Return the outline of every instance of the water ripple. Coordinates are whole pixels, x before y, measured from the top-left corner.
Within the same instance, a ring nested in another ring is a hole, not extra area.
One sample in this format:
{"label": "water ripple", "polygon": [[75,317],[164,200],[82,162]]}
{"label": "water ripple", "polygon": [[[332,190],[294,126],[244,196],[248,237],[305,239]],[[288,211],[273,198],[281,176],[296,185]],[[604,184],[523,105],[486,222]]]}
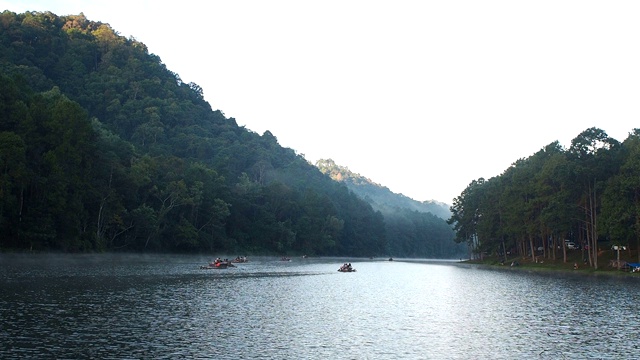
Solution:
{"label": "water ripple", "polygon": [[631,359],[638,351],[640,282],[581,277],[563,277],[437,264],[372,261],[357,262],[357,273],[339,273],[335,271],[342,260],[320,259],[283,263],[266,258],[225,270],[201,270],[197,267],[207,259],[188,257],[173,259],[148,257],[137,263],[106,257],[95,259],[85,257],[50,263],[2,260],[0,306],[0,357],[4,359],[42,358],[70,359],[81,358],[121,359],[201,359],[224,356],[239,359],[296,359],[300,358],[365,359],[393,358],[416,359],[501,359],[524,358],[555,359]]}

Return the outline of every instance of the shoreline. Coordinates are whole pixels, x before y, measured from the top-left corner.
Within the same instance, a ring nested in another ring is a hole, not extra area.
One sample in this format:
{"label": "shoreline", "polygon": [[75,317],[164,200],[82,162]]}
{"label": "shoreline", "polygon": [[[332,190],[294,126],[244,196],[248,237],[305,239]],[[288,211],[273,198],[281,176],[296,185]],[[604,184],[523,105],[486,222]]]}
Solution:
{"label": "shoreline", "polygon": [[615,269],[604,269],[600,268],[596,270],[586,265],[581,266],[577,269],[573,269],[573,267],[569,262],[565,263],[554,263],[552,262],[542,263],[520,262],[517,266],[506,265],[502,265],[494,260],[464,260],[455,263],[458,265],[469,267],[475,266],[487,269],[509,271],[517,271],[532,272],[544,274],[555,274],[598,277],[621,278],[633,278],[640,279],[640,272],[634,272]]}

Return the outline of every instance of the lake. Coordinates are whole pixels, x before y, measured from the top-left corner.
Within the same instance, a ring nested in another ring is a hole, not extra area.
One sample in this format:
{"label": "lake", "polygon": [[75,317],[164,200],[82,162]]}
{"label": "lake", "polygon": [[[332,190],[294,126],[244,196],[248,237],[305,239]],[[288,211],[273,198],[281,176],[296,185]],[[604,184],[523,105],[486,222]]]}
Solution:
{"label": "lake", "polygon": [[[509,269],[491,269],[451,262],[423,261],[392,261],[345,258],[293,259],[287,263],[274,257],[257,257],[230,269],[200,270],[212,258],[199,256],[45,255],[6,255],[0,255],[0,359],[210,359],[218,357],[244,359],[635,359],[640,352],[640,278],[538,273]],[[351,262],[357,272],[341,273],[336,270],[343,262]]]}

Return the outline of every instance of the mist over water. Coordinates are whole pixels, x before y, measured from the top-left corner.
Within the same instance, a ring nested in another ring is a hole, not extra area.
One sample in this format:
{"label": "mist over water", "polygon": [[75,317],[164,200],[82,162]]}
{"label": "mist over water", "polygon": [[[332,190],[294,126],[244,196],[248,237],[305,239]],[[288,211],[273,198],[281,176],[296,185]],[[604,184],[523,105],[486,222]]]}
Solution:
{"label": "mist over water", "polygon": [[[376,359],[381,358],[426,359],[507,359],[518,358],[571,359],[631,359],[640,351],[640,278],[621,279],[490,270],[447,262],[416,262],[352,259],[293,259],[289,263],[273,258],[250,258],[250,262],[225,270],[203,270],[198,268],[212,259],[203,256],[69,255],[0,255],[0,359],[45,358],[122,358],[157,359],[229,357],[240,359]],[[336,269],[347,260],[358,272],[341,274]]]}

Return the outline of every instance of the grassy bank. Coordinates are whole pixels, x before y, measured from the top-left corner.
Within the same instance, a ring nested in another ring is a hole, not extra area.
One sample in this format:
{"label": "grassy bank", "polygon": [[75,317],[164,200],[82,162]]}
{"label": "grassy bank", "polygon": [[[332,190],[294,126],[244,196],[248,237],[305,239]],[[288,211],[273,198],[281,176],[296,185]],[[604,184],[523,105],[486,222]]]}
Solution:
{"label": "grassy bank", "polygon": [[[598,268],[596,271],[588,262],[587,252],[582,250],[567,250],[567,258],[566,263],[563,259],[562,251],[558,251],[555,259],[546,258],[541,254],[534,260],[530,257],[518,257],[508,256],[505,262],[501,257],[495,256],[486,256],[481,260],[469,260],[465,263],[501,267],[514,267],[522,269],[545,271],[557,271],[590,274],[624,275],[640,277],[640,272],[631,272],[628,267],[619,269],[615,266],[617,258],[617,252],[613,250],[603,250],[598,253]],[[620,258],[621,262],[638,263],[637,251],[620,251]]]}

